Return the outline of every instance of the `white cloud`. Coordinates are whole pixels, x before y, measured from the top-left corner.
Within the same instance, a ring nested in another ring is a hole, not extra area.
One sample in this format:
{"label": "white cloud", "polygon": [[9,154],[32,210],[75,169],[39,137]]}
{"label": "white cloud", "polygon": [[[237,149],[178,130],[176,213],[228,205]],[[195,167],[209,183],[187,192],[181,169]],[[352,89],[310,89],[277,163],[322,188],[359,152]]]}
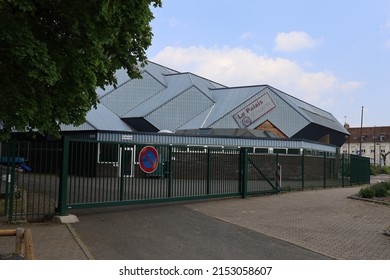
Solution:
{"label": "white cloud", "polygon": [[384,29],[390,31],[390,19],[387,19],[383,27]]}
{"label": "white cloud", "polygon": [[241,34],[240,37],[241,40],[250,40],[254,38],[254,35],[250,32],[245,32]]}
{"label": "white cloud", "polygon": [[223,47],[219,48],[191,47],[187,48],[175,47],[167,47],[150,60],[180,71],[187,72],[192,72],[209,79],[230,86],[234,86],[268,84],[305,101],[320,104],[332,98],[332,94],[337,99],[340,92],[355,90],[361,86],[360,82],[354,81],[341,82],[335,75],[328,71],[312,72],[307,72],[297,63],[291,60],[278,57],[274,58],[258,55],[248,49]]}
{"label": "white cloud", "polygon": [[293,52],[298,51],[304,49],[311,49],[317,47],[323,43],[323,39],[314,39],[308,34],[304,32],[298,31],[295,31],[287,33],[282,32],[277,34],[274,40],[275,45],[274,50],[284,52]]}
{"label": "white cloud", "polygon": [[390,50],[390,39],[388,40],[384,43],[384,47],[387,48],[389,48]]}
{"label": "white cloud", "polygon": [[170,17],[172,18],[169,18],[168,22],[170,27],[176,27],[178,24],[178,22],[176,18],[174,17]]}

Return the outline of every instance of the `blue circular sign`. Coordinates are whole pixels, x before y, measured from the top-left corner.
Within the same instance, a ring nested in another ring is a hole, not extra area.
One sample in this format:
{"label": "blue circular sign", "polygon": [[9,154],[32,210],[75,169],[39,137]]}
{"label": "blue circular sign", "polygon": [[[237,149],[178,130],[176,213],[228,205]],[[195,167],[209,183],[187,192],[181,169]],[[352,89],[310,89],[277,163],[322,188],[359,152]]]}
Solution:
{"label": "blue circular sign", "polygon": [[158,165],[158,153],[156,149],[154,147],[150,146],[146,146],[140,151],[139,158],[139,164],[142,171],[146,173],[151,173],[155,171],[157,169]]}

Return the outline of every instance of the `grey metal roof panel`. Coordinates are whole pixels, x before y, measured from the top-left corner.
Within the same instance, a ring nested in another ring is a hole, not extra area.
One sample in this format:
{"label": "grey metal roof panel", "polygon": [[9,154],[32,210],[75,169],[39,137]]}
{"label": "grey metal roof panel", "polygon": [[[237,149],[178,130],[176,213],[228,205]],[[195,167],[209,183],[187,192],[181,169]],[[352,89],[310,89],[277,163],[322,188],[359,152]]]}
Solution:
{"label": "grey metal roof panel", "polygon": [[[175,74],[179,73],[179,72],[161,65],[149,61],[144,67],[139,67],[141,74],[146,72],[153,77],[163,85],[165,85],[165,79],[164,75]],[[121,68],[116,71],[115,76],[117,80],[117,88],[124,84],[131,80],[127,73],[127,69]],[[103,89],[99,87],[95,90],[98,96],[103,96],[112,92],[116,88],[112,85],[108,85]]]}
{"label": "grey metal roof panel", "polygon": [[192,86],[191,80],[190,80],[188,75],[182,75],[184,74],[180,75],[166,76],[167,87],[150,98],[139,104],[135,107],[130,110],[125,114],[121,116],[125,118],[132,117],[141,117],[145,116],[176,97]]}
{"label": "grey metal roof panel", "polygon": [[102,104],[98,104],[96,109],[93,109],[89,111],[86,117],[88,123],[89,123],[93,126],[98,130],[127,131],[132,131],[126,124],[125,122],[121,120],[118,116]]}
{"label": "grey metal roof panel", "polygon": [[102,103],[109,108],[119,116],[125,116],[127,112],[128,112],[159,93],[165,89],[164,85],[163,85],[157,80],[147,72],[142,72],[142,79],[137,79],[129,80],[111,92],[105,95],[100,98],[101,103]]}
{"label": "grey metal roof panel", "polygon": [[189,73],[189,76],[195,86],[211,99],[215,102],[215,98],[211,90],[217,88],[226,88],[225,86],[216,83],[199,76]]}
{"label": "grey metal roof panel", "polygon": [[337,120],[332,114],[317,107],[303,101],[281,91],[277,89],[272,88],[275,93],[279,95],[281,98],[286,100],[286,102],[296,110],[309,121],[325,127],[331,128],[332,129],[343,133],[348,134],[348,132]]}
{"label": "grey metal roof panel", "polygon": [[60,130],[63,131],[94,131],[97,129],[88,123],[86,122],[80,125],[81,126],[67,125],[61,124],[60,126]]}
{"label": "grey metal roof panel", "polygon": [[187,129],[200,128],[204,127],[205,120],[206,120],[208,115],[211,111],[214,105],[212,105],[202,112],[201,112],[196,116],[190,120],[179,127],[176,129]]}
{"label": "grey metal roof panel", "polygon": [[158,64],[150,61],[147,61],[147,64],[142,68],[141,69],[142,72],[145,71],[147,72],[161,83],[165,85],[166,85],[165,75],[176,74],[180,73],[179,72],[174,70]]}
{"label": "grey metal roof panel", "polygon": [[[200,78],[194,75],[187,73],[179,73],[181,74],[166,75],[166,82],[167,88],[155,95],[138,106],[134,108],[121,117],[134,117],[145,116],[151,113],[170,102],[191,88],[195,87],[198,89],[197,93],[201,93],[211,100],[209,102],[214,102],[213,97],[209,89],[209,88],[213,86],[208,80]],[[196,104],[196,100],[192,101]],[[199,98],[202,97],[198,94]]]}
{"label": "grey metal roof panel", "polygon": [[[123,68],[121,68],[117,70],[114,76],[116,77],[117,81],[117,85],[119,86],[128,81],[129,81],[129,77],[127,73],[127,70]],[[96,92],[98,96],[102,96],[110,92],[116,88],[112,85],[108,85],[103,89],[99,87],[96,90]]]}
{"label": "grey metal roof panel", "polygon": [[161,130],[166,129],[173,131],[177,130],[181,126],[195,117],[208,108],[213,105],[213,102],[197,88],[193,86],[174,98],[162,105],[152,112],[147,114],[145,118],[156,127],[157,127]]}
{"label": "grey metal roof panel", "polygon": [[65,125],[61,126],[61,131],[70,131],[91,130],[96,130],[119,131],[133,131],[126,125],[127,124],[123,121],[115,114],[102,104],[98,104],[96,109],[92,108],[86,115],[86,123],[79,126],[73,126]]}

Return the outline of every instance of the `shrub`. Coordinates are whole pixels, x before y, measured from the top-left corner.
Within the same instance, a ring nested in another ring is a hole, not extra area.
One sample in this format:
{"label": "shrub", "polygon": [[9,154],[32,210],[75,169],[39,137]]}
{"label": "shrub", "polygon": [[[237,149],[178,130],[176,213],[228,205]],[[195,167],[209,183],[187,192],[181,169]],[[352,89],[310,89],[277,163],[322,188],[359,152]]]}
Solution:
{"label": "shrub", "polygon": [[377,183],[379,184],[375,184],[371,186],[371,188],[374,192],[376,197],[382,197],[387,196],[387,191],[386,184],[382,183]]}
{"label": "shrub", "polygon": [[373,175],[378,175],[379,173],[378,167],[374,165],[370,165],[370,174]]}
{"label": "shrub", "polygon": [[370,187],[366,187],[361,189],[360,190],[358,194],[359,197],[366,198],[372,198],[376,195],[375,194],[374,190]]}
{"label": "shrub", "polygon": [[390,174],[390,167],[388,166],[382,166],[381,169],[381,173],[384,174]]}

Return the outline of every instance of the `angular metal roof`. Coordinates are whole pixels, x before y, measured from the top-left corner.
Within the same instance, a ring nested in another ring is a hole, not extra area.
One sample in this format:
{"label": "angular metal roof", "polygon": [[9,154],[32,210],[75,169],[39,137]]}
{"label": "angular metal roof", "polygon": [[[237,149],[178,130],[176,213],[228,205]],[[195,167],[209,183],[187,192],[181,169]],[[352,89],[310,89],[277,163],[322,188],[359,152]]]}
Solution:
{"label": "angular metal roof", "polygon": [[208,127],[234,110],[251,97],[257,94],[266,87],[264,86],[250,86],[246,87],[239,87],[219,89],[212,90],[212,94],[214,95],[216,101],[215,106],[211,108],[210,113],[204,123],[202,127]]}
{"label": "angular metal roof", "polygon": [[271,89],[282,98],[310,122],[315,123],[322,126],[327,127],[346,134],[350,134],[337,120],[332,114],[319,108],[301,100],[294,97],[274,88]]}
{"label": "angular metal roof", "polygon": [[[142,79],[134,79],[126,78],[126,71],[122,69],[117,71],[118,88],[108,87],[104,90],[98,89],[97,92],[100,96],[100,102],[105,106],[99,106],[97,111],[92,110],[89,114],[87,123],[75,129],[99,129],[124,130],[124,122],[120,123],[118,119],[129,121],[142,118],[157,130],[167,130],[174,131],[186,129],[212,128],[217,129],[256,129],[267,121],[273,125],[288,137],[293,137],[299,133],[308,139],[317,140],[318,135],[314,135],[309,125],[315,125],[324,135],[330,132],[335,134],[339,140],[350,133],[336,120],[332,114],[296,98],[268,85],[262,85],[235,87],[228,87],[191,73],[182,73],[149,61],[141,70]],[[72,127],[63,127],[68,131]],[[114,114],[109,115],[107,110]]]}
{"label": "angular metal roof", "polygon": [[86,123],[80,126],[66,125],[61,125],[61,130],[64,131],[96,131],[94,130],[101,131],[132,131],[132,129],[120,118],[114,113],[102,104],[98,104],[96,109],[94,108],[89,111],[86,116]]}

